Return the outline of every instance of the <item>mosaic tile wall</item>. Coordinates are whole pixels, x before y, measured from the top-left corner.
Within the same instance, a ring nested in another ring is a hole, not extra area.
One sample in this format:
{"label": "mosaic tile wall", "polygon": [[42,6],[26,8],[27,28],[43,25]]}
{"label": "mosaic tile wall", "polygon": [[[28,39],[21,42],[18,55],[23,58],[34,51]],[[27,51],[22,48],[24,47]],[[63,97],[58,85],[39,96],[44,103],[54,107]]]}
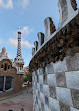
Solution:
{"label": "mosaic tile wall", "polygon": [[79,55],[77,52],[74,56],[70,57],[71,56],[65,57],[63,61],[59,61],[55,63],[51,63],[49,64],[44,68],[40,68],[36,71],[35,71],[32,73],[33,77],[33,101],[34,99],[33,104],[33,111],[79,111]]}

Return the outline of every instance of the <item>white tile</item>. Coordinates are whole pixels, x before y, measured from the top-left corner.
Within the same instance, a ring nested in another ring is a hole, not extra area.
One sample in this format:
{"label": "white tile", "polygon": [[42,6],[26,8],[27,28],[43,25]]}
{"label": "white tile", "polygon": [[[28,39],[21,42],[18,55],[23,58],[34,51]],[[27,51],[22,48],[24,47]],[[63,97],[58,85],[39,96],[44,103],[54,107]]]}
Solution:
{"label": "white tile", "polygon": [[44,111],[52,111],[47,107],[49,106],[44,105]]}
{"label": "white tile", "polygon": [[69,106],[69,105],[73,106],[72,102],[71,93],[70,89],[58,87],[56,87],[57,100],[60,101]]}
{"label": "white tile", "polygon": [[63,61],[60,61],[59,59],[59,61],[53,64],[54,69],[54,73],[60,72],[64,72],[67,71],[67,67],[66,60],[65,57]]}
{"label": "white tile", "polygon": [[40,98],[41,102],[45,103],[45,98],[44,94],[40,92]]}
{"label": "white tile", "polygon": [[39,75],[39,83],[43,84],[43,75]]}
{"label": "white tile", "polygon": [[70,110],[71,111],[79,111],[79,110],[71,107]]}
{"label": "white tile", "polygon": [[47,66],[45,68],[46,74],[53,74],[54,72],[53,64],[52,61],[49,65],[48,63]]}
{"label": "white tile", "polygon": [[56,74],[48,74],[47,77],[47,83],[48,85],[52,85],[57,86],[56,83]]}
{"label": "white tile", "polygon": [[49,96],[50,96],[49,89],[49,85],[43,85],[43,91],[44,95]]}
{"label": "white tile", "polygon": [[49,106],[51,110],[52,111],[60,111],[59,102],[58,100],[57,102],[57,100],[50,97],[49,98]]}
{"label": "white tile", "polygon": [[79,89],[79,71],[73,71],[71,72],[65,72],[67,85],[68,88],[77,89]]}

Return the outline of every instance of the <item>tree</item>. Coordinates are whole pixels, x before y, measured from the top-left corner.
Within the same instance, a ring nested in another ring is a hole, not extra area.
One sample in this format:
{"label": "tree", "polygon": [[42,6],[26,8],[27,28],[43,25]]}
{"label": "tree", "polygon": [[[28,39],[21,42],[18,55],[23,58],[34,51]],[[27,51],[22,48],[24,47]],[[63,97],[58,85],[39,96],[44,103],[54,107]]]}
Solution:
{"label": "tree", "polygon": [[32,74],[28,73],[30,74],[28,74],[24,77],[24,81],[27,82],[27,81],[32,82]]}

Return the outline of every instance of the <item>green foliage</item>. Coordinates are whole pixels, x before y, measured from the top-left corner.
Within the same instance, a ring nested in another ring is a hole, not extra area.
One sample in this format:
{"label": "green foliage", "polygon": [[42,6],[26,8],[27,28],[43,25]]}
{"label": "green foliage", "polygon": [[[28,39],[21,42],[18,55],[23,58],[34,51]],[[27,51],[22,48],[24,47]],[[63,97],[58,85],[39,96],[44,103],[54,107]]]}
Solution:
{"label": "green foliage", "polygon": [[32,82],[32,74],[28,74],[24,77],[24,81],[27,82],[27,81]]}

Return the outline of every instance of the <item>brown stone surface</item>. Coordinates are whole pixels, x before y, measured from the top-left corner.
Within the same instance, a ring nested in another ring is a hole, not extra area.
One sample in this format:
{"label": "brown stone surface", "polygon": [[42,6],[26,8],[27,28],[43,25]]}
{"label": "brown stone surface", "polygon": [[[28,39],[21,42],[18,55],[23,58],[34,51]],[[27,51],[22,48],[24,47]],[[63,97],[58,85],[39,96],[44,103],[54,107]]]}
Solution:
{"label": "brown stone surface", "polygon": [[44,105],[45,104],[41,103],[41,110],[44,111]]}
{"label": "brown stone surface", "polygon": [[71,0],[71,4],[74,10],[77,10],[77,5],[76,0]]}
{"label": "brown stone surface", "polygon": [[68,71],[72,71],[79,70],[79,53],[77,53],[72,56],[68,56],[67,55],[66,60]]}
{"label": "brown stone surface", "polygon": [[66,79],[65,74],[61,73],[60,74],[56,74],[56,79],[58,88],[59,87],[67,87],[66,84]]}
{"label": "brown stone surface", "polygon": [[79,109],[79,90],[71,90],[72,97],[73,105],[75,108]]}
{"label": "brown stone surface", "polygon": [[[0,63],[0,76],[10,76],[14,77],[14,89],[10,92],[1,93],[0,96],[0,97],[3,96],[9,95],[13,93],[15,93],[22,89],[23,77],[24,76],[20,74],[20,75],[16,73],[16,68],[14,68],[13,69],[12,64],[10,60],[2,60]],[[10,66],[10,69],[4,70],[5,63]],[[3,69],[1,69],[1,65],[3,65]]]}
{"label": "brown stone surface", "polygon": [[54,86],[49,86],[50,96],[51,97],[55,99],[56,99],[56,87]]}
{"label": "brown stone surface", "polygon": [[70,107],[66,105],[61,102],[59,102],[60,107],[60,111],[70,111]]}

